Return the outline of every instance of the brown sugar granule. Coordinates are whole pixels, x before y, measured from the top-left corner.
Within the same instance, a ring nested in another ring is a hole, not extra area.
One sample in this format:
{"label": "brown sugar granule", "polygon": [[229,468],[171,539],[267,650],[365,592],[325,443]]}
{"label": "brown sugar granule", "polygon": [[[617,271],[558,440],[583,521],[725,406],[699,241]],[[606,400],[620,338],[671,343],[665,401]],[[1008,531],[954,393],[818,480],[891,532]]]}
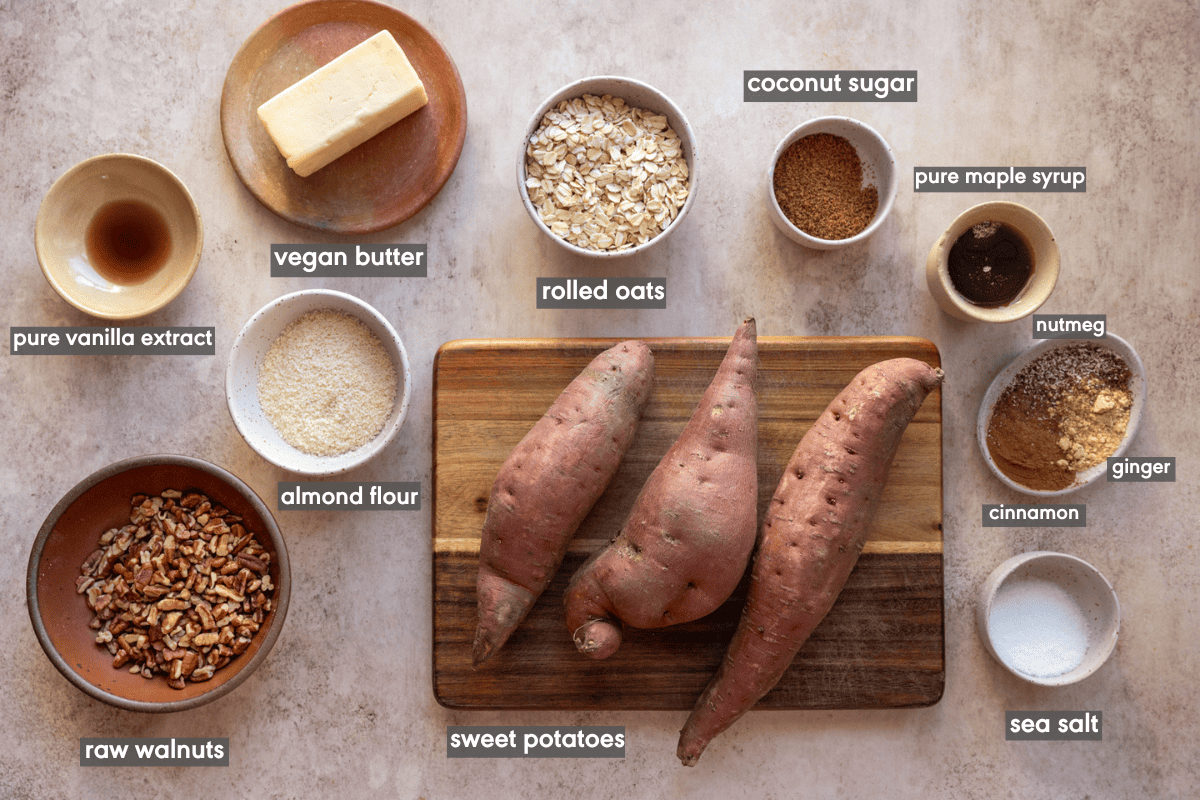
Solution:
{"label": "brown sugar granule", "polygon": [[828,240],[846,239],[858,234],[870,224],[878,207],[878,189],[872,185],[863,188],[863,167],[855,148],[844,138],[826,133],[819,133],[800,138],[783,151],[776,164],[773,175],[775,197],[786,217],[801,230],[817,238]]}
{"label": "brown sugar granule", "polygon": [[990,417],[986,439],[989,452],[1000,470],[1015,482],[1032,489],[1050,491],[1070,487],[1078,473],[1102,462],[1118,448],[1127,428],[1132,401],[1128,385],[1131,375],[1128,365],[1114,351],[1093,345],[1069,345],[1052,349],[1023,368],[1001,395]]}

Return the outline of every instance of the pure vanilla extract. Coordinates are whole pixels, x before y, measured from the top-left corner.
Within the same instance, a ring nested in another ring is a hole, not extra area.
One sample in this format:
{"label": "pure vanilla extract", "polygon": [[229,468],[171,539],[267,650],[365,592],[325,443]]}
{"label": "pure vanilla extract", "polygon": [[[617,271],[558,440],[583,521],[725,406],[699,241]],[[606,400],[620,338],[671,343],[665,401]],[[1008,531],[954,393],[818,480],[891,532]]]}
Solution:
{"label": "pure vanilla extract", "polygon": [[90,264],[103,277],[118,284],[136,284],[148,279],[164,265],[171,252],[171,238],[169,228],[162,214],[149,205],[137,200],[128,199],[109,202],[101,207],[89,225],[86,235],[86,246]]}

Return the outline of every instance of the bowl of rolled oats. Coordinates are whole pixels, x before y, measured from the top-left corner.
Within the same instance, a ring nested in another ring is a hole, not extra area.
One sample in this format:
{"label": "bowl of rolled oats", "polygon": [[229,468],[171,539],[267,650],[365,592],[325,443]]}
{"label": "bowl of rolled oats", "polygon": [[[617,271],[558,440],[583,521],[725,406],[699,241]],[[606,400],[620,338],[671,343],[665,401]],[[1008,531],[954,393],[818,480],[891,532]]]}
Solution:
{"label": "bowl of rolled oats", "polygon": [[624,257],[650,249],[678,227],[692,206],[696,189],[696,137],[682,111],[663,93],[644,82],[617,76],[598,76],[578,80],[558,90],[537,109],[526,128],[517,167],[518,187],[525,207],[536,226],[554,242],[573,253],[600,258]]}
{"label": "bowl of rolled oats", "polygon": [[36,637],[54,666],[75,686],[93,698],[128,711],[169,712],[194,708],[226,695],[247,679],[266,659],[282,628],[290,596],[290,569],[283,537],[269,509],[245,483],[221,467],[185,455],[146,455],[114,463],[90,475],[68,492],[52,509],[35,538],[27,570],[27,603]]}

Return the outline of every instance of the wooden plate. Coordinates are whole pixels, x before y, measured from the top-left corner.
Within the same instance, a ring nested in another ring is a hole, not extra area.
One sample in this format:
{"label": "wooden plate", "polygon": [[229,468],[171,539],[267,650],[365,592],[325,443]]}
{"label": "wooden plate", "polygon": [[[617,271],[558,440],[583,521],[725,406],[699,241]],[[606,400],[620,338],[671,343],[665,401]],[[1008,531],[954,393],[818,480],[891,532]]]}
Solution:
{"label": "wooden plate", "polygon": [[[466,96],[456,65],[435,37],[411,17],[391,7],[367,0],[314,0],[288,8],[266,22],[243,44],[227,71],[221,102],[221,125],[226,151],[239,178],[257,199],[282,218],[308,228],[335,233],[362,234],[386,229],[409,219],[433,199],[451,175],[461,154],[466,132]],[[287,165],[257,116],[258,105],[384,28],[391,31],[426,87],[428,104],[307,178],[298,177]]]}
{"label": "wooden plate", "polygon": [[[727,339],[647,339],[655,355],[654,387],[634,441],[613,481],[578,531],[555,578],[504,648],[477,669],[471,667],[471,648],[477,620],[475,587],[481,531],[491,487],[502,462],[570,381],[598,353],[616,340],[479,340],[450,342],[439,349],[434,369],[433,582],[433,689],[438,702],[456,708],[622,709],[690,709],[716,669],[737,624],[748,580],[715,613],[694,622],[651,631],[626,630],[621,650],[604,662],[576,653],[565,624],[562,596],[569,578],[584,560],[617,532],[641,486],[686,423],[729,345]],[[944,677],[941,390],[928,397],[903,436],[862,556],[833,609],[806,643],[781,681],[759,704],[760,708],[880,708],[930,705],[942,696]],[[829,402],[866,366],[890,358],[910,356],[939,367],[938,349],[928,340],[903,337],[759,337],[759,518],[798,442]]]}

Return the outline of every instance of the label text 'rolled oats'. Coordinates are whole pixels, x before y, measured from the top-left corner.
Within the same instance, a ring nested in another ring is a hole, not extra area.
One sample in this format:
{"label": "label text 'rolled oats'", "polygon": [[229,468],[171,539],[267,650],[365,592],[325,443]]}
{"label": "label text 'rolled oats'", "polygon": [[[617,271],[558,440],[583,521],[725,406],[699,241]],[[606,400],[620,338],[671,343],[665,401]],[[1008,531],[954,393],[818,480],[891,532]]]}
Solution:
{"label": "label text 'rolled oats'", "polygon": [[666,309],[666,278],[597,278],[593,279],[563,278],[537,278],[536,307],[540,309]]}

